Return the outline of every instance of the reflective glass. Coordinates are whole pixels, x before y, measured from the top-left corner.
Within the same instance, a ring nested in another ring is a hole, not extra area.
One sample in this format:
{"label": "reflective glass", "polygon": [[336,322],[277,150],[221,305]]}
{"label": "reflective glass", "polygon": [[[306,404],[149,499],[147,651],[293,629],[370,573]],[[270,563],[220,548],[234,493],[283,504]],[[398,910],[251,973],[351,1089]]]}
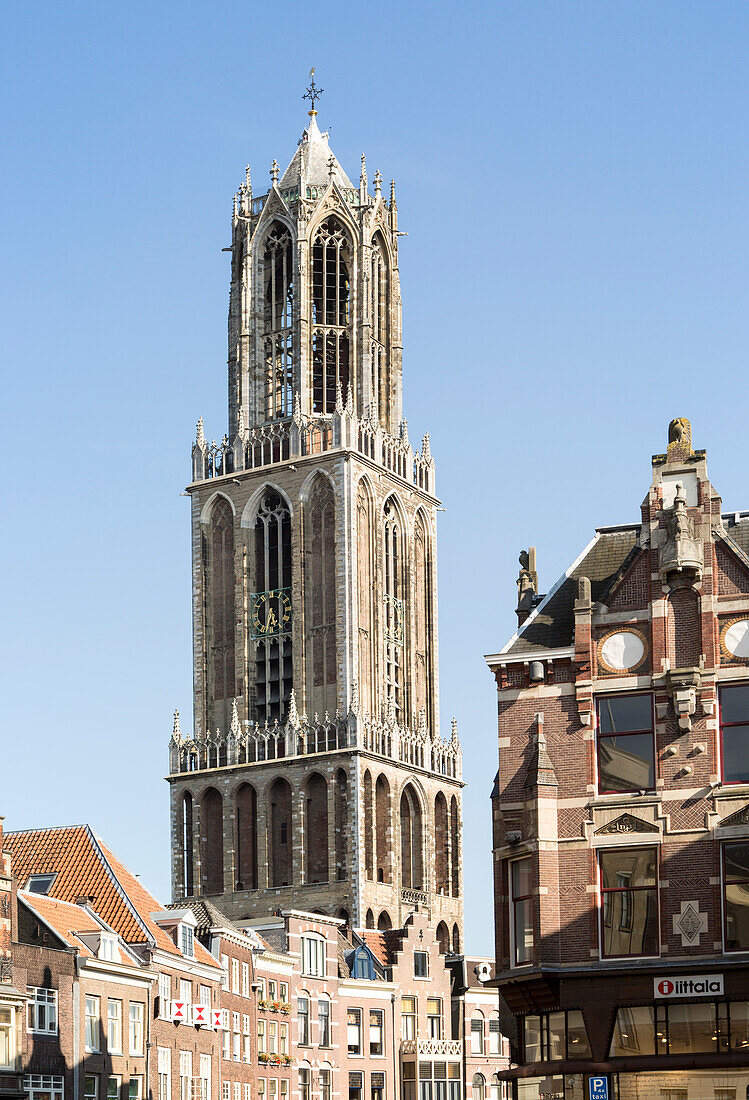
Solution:
{"label": "reflective glass", "polygon": [[749,1002],[732,1002],[729,1007],[730,1019],[730,1045],[732,1050],[746,1051],[749,1046]]}
{"label": "reflective glass", "polygon": [[668,1003],[668,1045],[669,1055],[693,1052],[713,1052],[717,1050],[716,1009],[713,1003],[691,1004],[682,1004]]}
{"label": "reflective glass", "polygon": [[616,1057],[651,1055],[655,1054],[654,1013],[652,1006],[620,1007],[617,1013],[609,1056]]}
{"label": "reflective glass", "polygon": [[652,697],[648,695],[623,695],[615,697],[607,697],[599,701],[599,730],[601,734],[609,734],[652,729]]}
{"label": "reflective glass", "polygon": [[531,894],[532,889],[531,878],[531,861],[528,857],[527,859],[517,860],[511,864],[512,870],[512,889],[513,897],[516,898]]}
{"label": "reflective glass", "polygon": [[541,1060],[541,1039],[540,1016],[526,1016],[524,1028],[525,1056],[525,1061],[529,1063],[536,1062]]}
{"label": "reflective glass", "polygon": [[749,782],[749,725],[724,726],[722,733],[723,755],[723,777],[726,782]]}
{"label": "reflective glass", "polygon": [[652,789],[654,785],[653,747],[653,733],[638,733],[625,736],[599,737],[599,786],[601,791],[610,792],[617,792]]}
{"label": "reflective glass", "polygon": [[567,1014],[567,1033],[568,1057],[572,1059],[577,1058],[590,1058],[591,1054],[589,1042],[582,1012],[578,1010],[570,1010]]}
{"label": "reflective glass", "polygon": [[548,1017],[549,1045],[549,1060],[563,1060],[565,1057],[565,1012],[551,1012]]}
{"label": "reflective glass", "polygon": [[725,921],[726,949],[732,951],[749,950],[749,883],[727,883],[725,887]]}
{"label": "reflective glass", "polygon": [[655,866],[656,850],[651,847],[641,849],[618,849],[601,853],[601,874],[603,889],[647,887],[656,885]]}

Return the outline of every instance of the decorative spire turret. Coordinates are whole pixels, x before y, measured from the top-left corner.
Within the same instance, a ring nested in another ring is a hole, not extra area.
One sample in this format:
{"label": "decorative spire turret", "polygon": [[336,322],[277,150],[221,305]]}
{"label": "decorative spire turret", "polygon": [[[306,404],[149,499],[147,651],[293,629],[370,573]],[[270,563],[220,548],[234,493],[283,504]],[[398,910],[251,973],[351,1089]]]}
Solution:
{"label": "decorative spire turret", "polygon": [[271,165],[270,174],[272,185],[274,187],[276,187],[278,183],[279,169],[278,161],[274,158]]}
{"label": "decorative spire turret", "polygon": [[377,170],[373,180],[375,196],[375,200],[381,198],[382,176],[379,170]]}

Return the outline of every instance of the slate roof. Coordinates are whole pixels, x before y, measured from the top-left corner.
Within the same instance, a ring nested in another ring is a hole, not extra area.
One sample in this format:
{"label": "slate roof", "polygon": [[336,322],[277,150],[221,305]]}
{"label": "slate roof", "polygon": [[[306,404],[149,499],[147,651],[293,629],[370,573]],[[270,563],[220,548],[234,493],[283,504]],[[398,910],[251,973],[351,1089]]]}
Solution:
{"label": "slate roof", "polygon": [[[328,141],[328,133],[320,131],[315,117],[313,116],[291,161],[284,173],[279,184],[280,189],[308,184],[326,186],[329,181],[329,171],[328,162],[332,154]],[[348,188],[354,187],[334,155],[334,180],[340,186]]]}
{"label": "slate roof", "polygon": [[721,516],[729,538],[745,555],[749,556],[749,516],[745,515],[740,515],[737,523],[735,513]]}
{"label": "slate roof", "polygon": [[[153,946],[179,957],[182,953],[167,932],[153,920],[150,913],[163,911],[163,907],[142,885],[136,877],[93,833],[88,825],[3,833],[3,848],[11,853],[13,871],[20,883],[25,883],[31,874],[55,873],[56,877],[47,896],[71,903],[83,895],[90,899],[92,908],[128,944]],[[207,950],[196,941],[195,958],[200,962],[215,966],[216,962]]]}
{"label": "slate roof", "polygon": [[577,578],[584,576],[591,580],[591,599],[600,602],[637,557],[640,524],[633,526],[600,530],[581,557],[542,600],[501,652],[508,655],[517,655],[572,646],[574,639],[574,603],[577,596]]}
{"label": "slate roof", "polygon": [[197,920],[196,933],[201,934],[209,931],[214,928],[227,928],[239,932],[243,931],[210,901],[206,899],[194,900],[196,901],[173,902],[166,906],[166,910],[184,910],[189,909]]}

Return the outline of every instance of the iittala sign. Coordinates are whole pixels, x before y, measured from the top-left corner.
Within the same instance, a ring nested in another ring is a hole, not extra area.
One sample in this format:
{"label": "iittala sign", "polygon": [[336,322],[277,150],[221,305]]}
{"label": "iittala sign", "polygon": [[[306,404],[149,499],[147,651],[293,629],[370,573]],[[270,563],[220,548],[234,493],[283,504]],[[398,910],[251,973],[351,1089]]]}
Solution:
{"label": "iittala sign", "polygon": [[699,974],[695,975],[683,975],[665,978],[654,978],[654,997],[662,999],[673,999],[700,996],[722,996],[724,992],[724,982],[722,974]]}

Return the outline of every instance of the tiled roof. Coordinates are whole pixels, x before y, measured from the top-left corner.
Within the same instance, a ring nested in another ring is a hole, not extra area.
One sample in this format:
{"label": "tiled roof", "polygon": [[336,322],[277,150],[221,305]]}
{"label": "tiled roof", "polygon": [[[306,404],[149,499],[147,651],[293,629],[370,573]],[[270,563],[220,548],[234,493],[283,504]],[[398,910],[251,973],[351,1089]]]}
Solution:
{"label": "tiled roof", "polygon": [[[93,953],[80,934],[91,933],[99,934],[103,931],[112,931],[102,922],[81,906],[62,901],[47,896],[19,890],[18,897],[26,906],[51,928],[67,946],[77,948],[82,956],[93,957]],[[118,945],[118,961],[125,964],[133,964],[132,958],[125,954]]]}
{"label": "tiled roof", "polygon": [[401,950],[405,931],[400,928],[386,931],[363,930],[362,935],[365,942],[381,965],[385,967],[393,965],[396,959],[397,953]]}
{"label": "tiled roof", "polygon": [[[25,883],[30,875],[54,872],[56,876],[48,895],[63,901],[74,903],[78,897],[85,896],[90,899],[92,909],[128,944],[147,944],[178,956],[182,954],[167,932],[155,923],[149,914],[163,910],[162,906],[104,844],[97,839],[88,825],[4,833],[4,847],[11,853],[14,872],[20,883]],[[214,965],[216,960],[199,944],[195,944],[195,956],[199,961]]]}
{"label": "tiled roof", "polygon": [[197,920],[196,933],[203,933],[215,928],[227,928],[239,932],[243,931],[210,901],[205,899],[170,903],[165,909],[170,910],[184,910],[189,909]]}
{"label": "tiled roof", "polygon": [[602,599],[619,577],[633,562],[638,553],[639,526],[600,531],[584,555],[541,602],[508,645],[502,652],[511,655],[561,648],[571,646],[574,641],[574,603],[577,596],[577,579],[584,576],[591,581],[591,597],[594,602]]}

